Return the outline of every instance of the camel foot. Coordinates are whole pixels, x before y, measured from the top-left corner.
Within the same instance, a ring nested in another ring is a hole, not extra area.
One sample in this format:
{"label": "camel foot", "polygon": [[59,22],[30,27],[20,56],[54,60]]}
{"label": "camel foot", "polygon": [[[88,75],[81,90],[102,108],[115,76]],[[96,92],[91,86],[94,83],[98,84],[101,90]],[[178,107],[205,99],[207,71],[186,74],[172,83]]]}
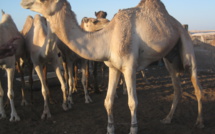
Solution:
{"label": "camel foot", "polygon": [[113,123],[108,123],[107,130],[107,134],[114,134],[115,129]]}
{"label": "camel foot", "polygon": [[41,117],[42,120],[46,119],[51,118],[51,115],[49,111],[45,111],[45,109]]}
{"label": "camel foot", "polygon": [[20,117],[16,114],[18,113],[11,113],[10,122],[15,122],[20,121]]}
{"label": "camel foot", "polygon": [[2,119],[6,118],[6,116],[5,112],[1,112],[0,115],[0,119]]}
{"label": "camel foot", "polygon": [[138,128],[137,124],[132,124],[130,129],[130,133],[128,134],[137,134]]}
{"label": "camel foot", "polygon": [[28,103],[24,98],[21,102],[21,106],[27,106],[28,104]]}
{"label": "camel foot", "polygon": [[72,104],[70,103],[68,103],[68,109],[72,109]]}
{"label": "camel foot", "polygon": [[170,124],[171,123],[171,119],[170,118],[166,118],[162,120],[159,121],[163,124]]}
{"label": "camel foot", "polygon": [[69,109],[66,103],[63,103],[62,106],[63,110],[66,111]]}
{"label": "camel foot", "polygon": [[68,100],[68,104],[74,104],[73,100],[71,96],[69,96],[67,102]]}
{"label": "camel foot", "polygon": [[198,121],[197,121],[195,125],[196,127],[201,129],[204,128],[204,124],[202,122]]}
{"label": "camel foot", "polygon": [[87,103],[87,104],[92,102],[92,100],[89,95],[86,95],[85,98],[85,103]]}

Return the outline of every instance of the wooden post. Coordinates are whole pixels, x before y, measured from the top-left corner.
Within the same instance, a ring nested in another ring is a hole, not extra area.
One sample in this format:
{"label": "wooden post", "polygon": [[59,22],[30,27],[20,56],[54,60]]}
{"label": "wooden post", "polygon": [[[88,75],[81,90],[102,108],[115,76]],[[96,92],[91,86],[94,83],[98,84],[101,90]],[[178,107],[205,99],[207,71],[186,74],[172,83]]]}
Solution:
{"label": "wooden post", "polygon": [[183,26],[188,32],[188,26],[189,28],[188,24],[184,24]]}

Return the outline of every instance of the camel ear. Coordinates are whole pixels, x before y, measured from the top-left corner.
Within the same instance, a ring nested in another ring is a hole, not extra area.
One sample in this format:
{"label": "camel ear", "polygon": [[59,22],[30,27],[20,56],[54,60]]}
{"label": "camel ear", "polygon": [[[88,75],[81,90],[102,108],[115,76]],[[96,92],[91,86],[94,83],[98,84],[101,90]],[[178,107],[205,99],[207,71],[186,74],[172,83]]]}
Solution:
{"label": "camel ear", "polygon": [[84,17],[82,20],[82,22],[86,23],[90,20],[86,17]]}
{"label": "camel ear", "polygon": [[95,12],[95,16],[97,16],[97,12]]}
{"label": "camel ear", "polygon": [[2,9],[1,11],[3,16],[5,13]]}

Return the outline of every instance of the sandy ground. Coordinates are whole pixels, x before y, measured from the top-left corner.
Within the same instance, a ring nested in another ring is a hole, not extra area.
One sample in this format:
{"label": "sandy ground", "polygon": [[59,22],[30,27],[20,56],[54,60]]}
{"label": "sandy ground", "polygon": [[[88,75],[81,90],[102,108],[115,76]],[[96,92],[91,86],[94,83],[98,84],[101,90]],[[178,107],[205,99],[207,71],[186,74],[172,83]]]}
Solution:
{"label": "sandy ground", "polygon": [[[137,93],[139,102],[137,116],[138,118],[139,134],[215,134],[215,92],[214,87],[215,73],[210,71],[202,71],[198,73],[200,81],[204,90],[203,107],[203,113],[205,128],[199,129],[194,127],[197,115],[197,102],[194,93],[193,87],[187,74],[183,75],[181,80],[183,89],[183,97],[176,110],[171,124],[167,125],[161,124],[160,120],[164,118],[168,113],[170,109],[173,97],[173,90],[170,77],[168,73],[164,67],[154,67],[154,66],[146,70],[146,75],[150,84],[146,84],[139,73],[137,73]],[[104,101],[106,93],[106,88],[100,88],[102,92],[101,94],[96,94],[90,91],[90,95],[94,102],[86,105],[84,101],[83,91],[81,86],[78,87],[79,91],[73,95],[75,104],[71,110],[64,112],[61,106],[62,95],[58,81],[54,79],[49,80],[49,86],[56,104],[50,104],[50,110],[53,118],[46,120],[41,120],[40,118],[43,108],[43,99],[40,91],[39,83],[35,83],[34,88],[35,87],[33,105],[23,106],[20,105],[21,99],[21,94],[20,89],[21,85],[19,81],[14,81],[16,86],[14,87],[15,93],[15,105],[18,113],[22,121],[13,123],[9,122],[10,111],[10,107],[6,107],[7,119],[0,119],[0,133],[3,134],[106,134],[107,118],[106,111],[104,107]],[[130,113],[127,102],[127,95],[122,95],[122,86],[118,86],[117,92],[118,96],[115,100],[114,106],[115,134],[125,134],[129,133],[130,125]],[[27,98],[30,102],[30,93],[27,88]],[[6,87],[6,82],[3,82],[3,87]],[[1,73],[1,79],[4,74]],[[107,77],[105,81],[107,84]],[[6,100],[6,95],[4,99]]]}

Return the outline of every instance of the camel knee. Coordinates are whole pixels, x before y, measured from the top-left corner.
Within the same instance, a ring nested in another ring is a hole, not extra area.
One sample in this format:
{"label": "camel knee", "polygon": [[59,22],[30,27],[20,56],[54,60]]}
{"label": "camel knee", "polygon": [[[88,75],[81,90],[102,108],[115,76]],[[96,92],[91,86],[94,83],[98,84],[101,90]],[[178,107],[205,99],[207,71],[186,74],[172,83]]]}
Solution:
{"label": "camel knee", "polygon": [[138,101],[136,100],[129,100],[128,103],[129,109],[132,111],[136,110],[138,103]]}
{"label": "camel knee", "polygon": [[48,91],[44,89],[42,89],[42,94],[45,100],[47,99],[47,93]]}
{"label": "camel knee", "polygon": [[14,92],[13,91],[9,91],[7,94],[8,97],[11,101],[14,97]]}
{"label": "camel knee", "polygon": [[195,90],[195,94],[198,100],[202,98],[202,96],[203,92],[200,90]]}
{"label": "camel knee", "polygon": [[104,105],[109,115],[110,112],[111,114],[111,108],[112,110],[113,101],[112,103],[110,99],[105,99]]}

